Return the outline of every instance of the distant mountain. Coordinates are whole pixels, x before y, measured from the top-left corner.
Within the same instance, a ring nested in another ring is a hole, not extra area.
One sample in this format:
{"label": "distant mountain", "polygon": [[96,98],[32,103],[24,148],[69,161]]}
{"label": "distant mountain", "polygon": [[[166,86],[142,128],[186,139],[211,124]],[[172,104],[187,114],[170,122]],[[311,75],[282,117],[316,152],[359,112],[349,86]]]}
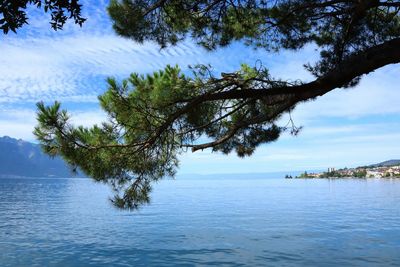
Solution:
{"label": "distant mountain", "polygon": [[367,166],[370,167],[387,167],[400,165],[400,160],[389,160],[387,161],[386,161],[379,163]]}
{"label": "distant mountain", "polygon": [[0,138],[0,177],[66,177],[70,177],[74,176],[69,168],[61,158],[52,158],[42,152],[39,145],[21,140],[19,140],[6,136]]}

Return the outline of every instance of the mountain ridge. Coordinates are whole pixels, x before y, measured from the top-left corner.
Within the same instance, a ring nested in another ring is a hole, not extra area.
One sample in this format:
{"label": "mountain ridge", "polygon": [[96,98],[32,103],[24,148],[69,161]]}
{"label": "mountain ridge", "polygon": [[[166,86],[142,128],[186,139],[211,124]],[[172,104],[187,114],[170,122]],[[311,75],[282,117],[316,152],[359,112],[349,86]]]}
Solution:
{"label": "mountain ridge", "polygon": [[59,157],[52,158],[45,154],[41,150],[40,145],[36,144],[21,139],[17,139],[7,136],[0,137],[0,178],[4,178],[9,177],[9,178],[24,177],[40,177],[47,178],[51,177],[55,178],[68,177],[83,177],[80,173],[74,175],[68,165]]}
{"label": "mountain ridge", "polygon": [[393,159],[385,161],[378,163],[369,165],[366,167],[387,167],[400,165],[400,159]]}

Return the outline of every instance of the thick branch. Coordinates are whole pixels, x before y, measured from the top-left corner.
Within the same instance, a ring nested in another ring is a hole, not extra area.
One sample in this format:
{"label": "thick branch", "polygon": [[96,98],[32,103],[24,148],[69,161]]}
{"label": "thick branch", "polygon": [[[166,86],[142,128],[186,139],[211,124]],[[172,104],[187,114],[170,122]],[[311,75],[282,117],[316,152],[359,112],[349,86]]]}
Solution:
{"label": "thick branch", "polygon": [[246,99],[251,98],[258,99],[278,95],[289,95],[294,94],[304,100],[320,96],[334,89],[344,87],[354,79],[358,77],[369,73],[384,66],[400,62],[400,37],[368,49],[350,57],[342,62],[340,66],[334,70],[312,82],[296,86],[291,86],[277,87],[269,89],[257,89],[235,90],[226,91],[209,95],[204,95],[199,97],[188,104],[189,106],[193,103],[218,100],[231,99]]}

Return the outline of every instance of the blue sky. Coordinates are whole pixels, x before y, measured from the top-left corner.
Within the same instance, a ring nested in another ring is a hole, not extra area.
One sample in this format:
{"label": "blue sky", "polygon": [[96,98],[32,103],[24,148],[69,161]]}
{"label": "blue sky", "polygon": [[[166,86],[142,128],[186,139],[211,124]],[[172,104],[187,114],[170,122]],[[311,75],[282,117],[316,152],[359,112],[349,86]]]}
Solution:
{"label": "blue sky", "polygon": [[[35,124],[35,103],[42,100],[49,103],[57,99],[72,112],[74,123],[86,125],[101,122],[105,117],[98,105],[96,97],[106,89],[105,79],[109,76],[124,78],[132,72],[147,73],[163,68],[167,64],[179,64],[184,71],[189,64],[211,64],[217,73],[237,70],[242,62],[253,66],[258,59],[268,68],[273,76],[293,80],[309,80],[313,77],[303,69],[303,64],[314,61],[319,54],[311,46],[297,52],[283,51],[274,54],[246,47],[238,43],[214,52],[207,52],[189,40],[161,51],[156,44],[150,43],[139,44],[115,35],[105,10],[108,1],[93,1],[85,0],[84,5],[84,14],[88,19],[82,28],[68,22],[63,31],[54,32],[50,28],[46,16],[38,10],[31,10],[30,24],[21,29],[18,34],[0,35],[0,136],[6,135],[34,142],[32,131]],[[237,158],[234,154],[227,156],[207,151],[193,153],[189,152],[181,156],[180,173],[236,173],[323,169],[330,167],[356,166],[400,157],[400,107],[399,103],[400,95],[399,85],[400,65],[391,65],[376,71],[363,79],[356,88],[336,90],[314,101],[299,105],[291,115],[297,126],[304,127],[298,136],[283,135],[277,142],[260,147],[252,157],[244,159]],[[283,125],[287,124],[288,117],[283,117],[279,124]]]}

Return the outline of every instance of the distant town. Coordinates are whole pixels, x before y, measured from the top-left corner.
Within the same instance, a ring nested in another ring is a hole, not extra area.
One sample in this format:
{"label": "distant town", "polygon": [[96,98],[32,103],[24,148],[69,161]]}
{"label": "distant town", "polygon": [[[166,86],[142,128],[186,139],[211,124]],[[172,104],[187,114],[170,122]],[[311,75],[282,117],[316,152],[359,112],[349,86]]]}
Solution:
{"label": "distant town", "polygon": [[[310,172],[310,173],[306,171],[295,178],[400,178],[400,160],[390,160],[383,162],[367,166],[363,166],[354,168],[344,168],[342,169],[328,168],[328,170],[324,172]],[[286,174],[285,178],[289,179],[294,178],[291,176]]]}

